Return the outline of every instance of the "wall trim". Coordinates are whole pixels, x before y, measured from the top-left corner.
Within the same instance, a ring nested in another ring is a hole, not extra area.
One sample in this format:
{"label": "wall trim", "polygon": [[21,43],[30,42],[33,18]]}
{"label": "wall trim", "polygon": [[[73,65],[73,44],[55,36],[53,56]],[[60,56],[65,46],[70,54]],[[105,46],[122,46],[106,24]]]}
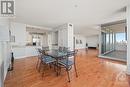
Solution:
{"label": "wall trim", "polygon": [[103,55],[107,54],[113,51],[115,51],[115,49],[113,49],[111,50],[106,52],[101,55]]}
{"label": "wall trim", "polygon": [[111,57],[100,55],[98,55],[99,58],[110,59],[120,61],[127,62],[127,60],[117,58]]}
{"label": "wall trim", "polygon": [[30,56],[26,56],[16,57],[13,59],[21,59],[25,58],[34,57],[39,56],[37,55],[31,56],[30,54]]}

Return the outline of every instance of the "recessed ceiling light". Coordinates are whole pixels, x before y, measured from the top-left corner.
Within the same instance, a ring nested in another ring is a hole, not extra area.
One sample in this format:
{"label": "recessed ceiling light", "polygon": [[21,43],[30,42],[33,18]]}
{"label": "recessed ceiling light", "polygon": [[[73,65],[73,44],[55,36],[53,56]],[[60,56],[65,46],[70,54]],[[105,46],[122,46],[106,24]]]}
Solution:
{"label": "recessed ceiling light", "polygon": [[75,5],[73,6],[77,8],[78,6],[79,5]]}

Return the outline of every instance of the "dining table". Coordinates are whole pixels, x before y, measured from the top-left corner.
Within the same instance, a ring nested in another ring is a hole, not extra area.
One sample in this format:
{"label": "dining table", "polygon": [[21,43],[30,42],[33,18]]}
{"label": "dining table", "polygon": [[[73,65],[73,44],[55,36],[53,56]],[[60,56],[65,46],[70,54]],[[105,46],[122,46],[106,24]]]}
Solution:
{"label": "dining table", "polygon": [[55,64],[56,68],[56,73],[58,77],[59,74],[59,66],[58,61],[63,58],[67,56],[68,51],[61,51],[54,49],[47,51],[47,54],[45,55],[50,56],[56,60]]}

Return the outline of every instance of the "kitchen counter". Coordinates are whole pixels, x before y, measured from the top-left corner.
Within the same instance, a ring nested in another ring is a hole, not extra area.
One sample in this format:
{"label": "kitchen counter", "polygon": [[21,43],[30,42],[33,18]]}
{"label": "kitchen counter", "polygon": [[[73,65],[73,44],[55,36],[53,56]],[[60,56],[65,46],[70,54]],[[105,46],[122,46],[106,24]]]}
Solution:
{"label": "kitchen counter", "polygon": [[14,54],[14,58],[16,59],[28,57],[33,56],[37,56],[38,54],[36,50],[38,48],[43,48],[40,46],[12,46],[12,50]]}

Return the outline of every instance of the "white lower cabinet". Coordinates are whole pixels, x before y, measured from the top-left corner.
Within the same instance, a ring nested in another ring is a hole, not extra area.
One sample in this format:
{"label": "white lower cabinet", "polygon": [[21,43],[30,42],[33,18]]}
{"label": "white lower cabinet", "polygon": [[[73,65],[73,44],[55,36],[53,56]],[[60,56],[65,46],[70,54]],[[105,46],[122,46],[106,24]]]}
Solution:
{"label": "white lower cabinet", "polygon": [[14,58],[17,59],[28,57],[33,56],[37,56],[38,54],[36,49],[38,48],[42,48],[40,47],[35,46],[37,47],[34,46],[24,46],[22,47],[16,47],[12,49],[12,50],[14,54]]}

